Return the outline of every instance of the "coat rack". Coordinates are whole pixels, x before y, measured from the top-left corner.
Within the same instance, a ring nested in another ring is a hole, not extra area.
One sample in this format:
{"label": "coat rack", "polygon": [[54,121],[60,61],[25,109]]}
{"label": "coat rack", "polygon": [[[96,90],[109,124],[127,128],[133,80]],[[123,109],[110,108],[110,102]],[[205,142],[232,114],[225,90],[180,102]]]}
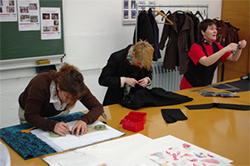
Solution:
{"label": "coat rack", "polygon": [[140,4],[136,3],[136,29],[135,38],[135,42],[137,42],[137,27],[138,29],[137,24],[138,18],[137,16],[138,12],[138,8],[141,7],[148,7],[152,8],[159,7],[167,7],[171,8],[175,7],[184,8],[190,8],[188,7],[195,8],[206,8],[206,18],[208,18],[208,5],[152,5]]}

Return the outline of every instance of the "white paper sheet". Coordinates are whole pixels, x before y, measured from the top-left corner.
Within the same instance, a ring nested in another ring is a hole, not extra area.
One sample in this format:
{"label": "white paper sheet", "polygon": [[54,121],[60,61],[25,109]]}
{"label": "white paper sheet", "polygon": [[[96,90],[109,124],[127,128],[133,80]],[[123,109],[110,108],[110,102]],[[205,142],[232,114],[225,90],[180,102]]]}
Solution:
{"label": "white paper sheet", "polygon": [[[144,145],[149,143],[152,139],[141,134],[134,134],[134,135],[123,137],[118,139],[112,140],[105,142],[78,149],[72,152],[68,152],[56,155],[43,158],[43,160],[47,162],[49,165],[54,166],[61,166],[59,165],[65,161],[65,160],[75,158],[75,162],[80,162],[84,161],[80,159],[79,155],[85,154],[86,156],[84,157],[89,157],[88,162],[93,156],[97,158],[98,158],[99,161],[106,164],[109,166],[115,165],[114,166],[120,165],[119,166],[125,165],[128,166],[148,166],[148,164],[144,164],[145,159],[150,162],[151,166],[156,166],[158,165],[151,161],[147,159],[143,156],[140,156],[144,158],[138,158],[138,156],[134,156],[134,157],[139,159],[137,160],[126,161],[127,157],[130,153],[136,149],[137,149]],[[89,163],[90,166],[94,163]],[[82,161],[77,161],[77,160],[81,160]]]}
{"label": "white paper sheet", "polygon": [[[55,138],[49,136],[49,132],[46,132],[40,129],[32,130],[31,132],[39,138],[45,142],[58,152],[75,148],[88,145],[106,140],[114,138],[119,137],[125,134],[125,133],[119,131],[107,125],[100,122],[101,121],[97,121],[92,124],[87,126],[94,126],[100,124],[105,125],[109,129],[107,130],[99,131],[88,133],[78,137],[74,135],[68,134],[64,137],[59,137]],[[70,130],[74,125],[77,121],[74,121],[67,123],[69,126]]]}
{"label": "white paper sheet", "polygon": [[[93,156],[97,158],[102,161],[109,166],[160,166],[159,162],[160,156],[154,155],[150,155],[159,152],[165,152],[171,148],[171,153],[173,154],[178,151],[182,152],[180,153],[187,151],[184,149],[183,151],[183,143],[187,149],[190,148],[188,152],[195,152],[198,154],[207,154],[211,155],[215,159],[220,162],[219,164],[213,163],[212,159],[210,165],[229,165],[233,161],[226,158],[196,146],[177,138],[170,135],[159,138],[153,140],[143,135],[138,133],[133,135],[93,145],[75,150],[76,154],[82,154]],[[51,156],[49,162],[48,158],[43,158],[46,162],[53,166],[60,166],[58,165],[52,165],[53,161],[59,163],[66,158],[67,154],[66,152],[64,157],[58,158],[58,156]],[[194,162],[190,161],[183,164],[186,166],[192,165],[193,166]],[[169,160],[169,165],[174,164],[172,156]],[[175,162],[175,165],[184,165],[181,163]]]}
{"label": "white paper sheet", "polygon": [[[152,139],[143,135],[138,133],[133,135],[102,143],[78,149],[76,150],[79,152],[83,152],[86,154],[94,155],[104,161],[109,166],[136,166],[140,165],[151,166],[158,165],[151,161],[147,159],[146,159],[144,155],[140,155],[143,153],[136,153],[135,155],[133,152],[148,144],[152,141]],[[134,155],[131,156],[132,152]]]}
{"label": "white paper sheet", "polygon": [[70,151],[72,152],[69,152],[43,158],[43,160],[49,164],[51,166],[75,166],[79,165],[84,166],[97,166],[102,164],[105,163],[98,158],[92,155],[87,155],[83,153],[74,151]]}

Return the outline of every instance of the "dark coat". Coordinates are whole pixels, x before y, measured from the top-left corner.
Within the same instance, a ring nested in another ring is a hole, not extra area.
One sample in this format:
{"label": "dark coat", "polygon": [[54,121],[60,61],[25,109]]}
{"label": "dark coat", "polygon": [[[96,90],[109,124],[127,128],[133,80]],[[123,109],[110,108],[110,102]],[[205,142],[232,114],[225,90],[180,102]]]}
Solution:
{"label": "dark coat", "polygon": [[127,48],[123,49],[112,54],[111,55],[106,65],[102,70],[101,74],[99,78],[99,85],[108,87],[104,100],[103,105],[108,105],[118,103],[123,99],[124,93],[124,88],[120,88],[121,84],[120,77],[127,77],[134,78],[137,80],[139,80],[145,77],[150,77],[148,78],[152,79],[152,72],[144,68],[140,69],[136,75],[130,74],[132,73],[127,70],[126,69],[126,65],[128,65],[126,59],[128,51],[131,46],[130,44]]}
{"label": "dark coat", "polygon": [[189,13],[185,13],[193,20],[194,26],[194,30],[195,42],[198,42],[199,38],[199,31],[198,27],[200,22],[198,17],[191,12]]}
{"label": "dark coat", "polygon": [[[135,44],[136,43],[141,39],[141,40],[145,40],[152,45],[154,45],[154,36],[153,29],[146,11],[142,11],[139,15],[137,21],[137,26],[134,33],[133,43]],[[136,35],[136,29],[137,31],[137,38]],[[135,38],[136,36],[136,40]]]}
{"label": "dark coat", "polygon": [[188,57],[188,53],[191,46],[194,42],[195,37],[194,36],[194,25],[192,19],[183,12],[177,11],[167,17],[175,24],[173,25],[164,25],[161,38],[159,45],[159,49],[163,49],[167,38],[169,38],[166,48],[166,52],[165,53],[163,67],[166,69],[175,69],[175,66],[180,66],[180,74],[184,74],[187,69],[188,63],[189,62]]}
{"label": "dark coat", "polygon": [[157,23],[153,14],[152,13],[151,7],[148,12],[148,17],[152,26],[153,29],[154,43],[153,45],[154,49],[153,61],[157,61],[160,57],[161,59],[161,56],[158,44],[159,44],[159,31]]}

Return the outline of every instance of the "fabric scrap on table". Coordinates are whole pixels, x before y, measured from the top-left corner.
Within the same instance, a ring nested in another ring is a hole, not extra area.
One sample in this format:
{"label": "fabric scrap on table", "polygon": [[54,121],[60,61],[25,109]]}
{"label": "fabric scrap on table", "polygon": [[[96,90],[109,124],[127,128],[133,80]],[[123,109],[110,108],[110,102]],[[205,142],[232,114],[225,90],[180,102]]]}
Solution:
{"label": "fabric scrap on table", "polygon": [[246,110],[250,110],[250,105],[246,105],[234,104],[216,103],[208,103],[210,104],[204,104],[192,105],[188,105],[184,106],[191,110],[198,109],[209,109],[213,107],[215,107],[225,109],[229,109],[244,110],[244,111]]}
{"label": "fabric scrap on table", "polygon": [[167,123],[173,123],[179,120],[186,120],[188,119],[183,112],[179,109],[161,109],[161,112],[164,119]]}

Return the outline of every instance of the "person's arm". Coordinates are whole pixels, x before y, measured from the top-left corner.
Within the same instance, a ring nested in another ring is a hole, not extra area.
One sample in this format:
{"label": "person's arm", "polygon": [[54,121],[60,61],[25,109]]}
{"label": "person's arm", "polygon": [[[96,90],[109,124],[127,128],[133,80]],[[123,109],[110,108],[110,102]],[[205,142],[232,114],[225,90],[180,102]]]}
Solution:
{"label": "person's arm", "polygon": [[246,45],[247,44],[245,40],[241,40],[243,41],[239,41],[239,48],[238,48],[236,53],[234,54],[236,55],[231,54],[228,58],[227,56],[227,60],[232,61],[238,61],[238,60],[241,55],[243,47],[244,49]]}
{"label": "person's arm", "polygon": [[152,71],[150,68],[149,72],[147,69],[144,69],[144,77],[142,79],[138,80],[138,84],[143,87],[145,87],[151,84],[152,76]]}
{"label": "person's arm", "polygon": [[206,57],[208,56],[204,56],[199,59],[199,63],[200,63],[205,66],[209,66],[213,64],[217,61],[227,52],[233,51],[237,49],[237,44],[235,43],[230,43],[230,44],[218,51],[210,56]]}
{"label": "person's arm", "polygon": [[88,113],[83,115],[80,119],[81,120],[85,122],[87,124],[91,124],[96,121],[103,112],[104,112],[103,107],[101,104],[91,92],[87,86],[85,84],[85,90],[84,94],[81,99],[80,101],[89,111]]}
{"label": "person's arm", "polygon": [[71,130],[72,135],[75,131],[76,135],[75,133],[76,136],[85,134],[87,131],[87,124],[91,124],[95,122],[103,112],[104,112],[103,107],[100,103],[90,91],[86,85],[83,86],[85,86],[85,90],[84,94],[81,98],[80,102],[89,110],[88,113],[87,113],[82,116],[81,117],[73,127]]}
{"label": "person's arm", "polygon": [[114,53],[113,53],[108,60],[108,61],[106,65],[102,70],[102,71],[98,80],[100,85],[103,86],[115,88],[120,88],[121,86],[121,77],[116,75],[116,73],[120,64],[118,60],[115,58],[116,54]]}
{"label": "person's arm", "polygon": [[30,88],[28,93],[29,93],[26,101],[24,111],[25,109],[25,120],[32,125],[45,131],[54,131],[54,126],[55,128],[56,122],[54,121],[45,119],[45,118],[40,115],[40,111],[44,103],[47,102],[47,97],[49,97],[47,93],[42,90],[39,84],[34,83]]}

